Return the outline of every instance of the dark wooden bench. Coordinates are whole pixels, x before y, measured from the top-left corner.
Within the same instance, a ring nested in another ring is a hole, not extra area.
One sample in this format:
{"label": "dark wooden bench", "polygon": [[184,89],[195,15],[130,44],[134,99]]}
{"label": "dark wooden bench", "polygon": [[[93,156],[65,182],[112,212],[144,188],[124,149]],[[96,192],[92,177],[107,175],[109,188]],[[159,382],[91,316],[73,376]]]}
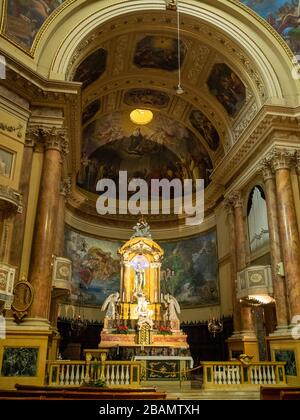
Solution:
{"label": "dark wooden bench", "polygon": [[300,400],[300,391],[281,391],[280,394],[280,400]]}
{"label": "dark wooden bench", "polygon": [[264,386],[260,387],[260,399],[263,400],[280,400],[280,393],[283,392],[300,391],[300,386],[290,386],[280,387],[272,386],[266,387],[268,386]]}
{"label": "dark wooden bench", "polygon": [[53,389],[50,387],[18,386],[18,389],[14,390],[0,390],[0,400],[11,399],[50,399],[95,400],[161,400],[166,399],[166,393],[162,392],[157,392],[153,387],[151,391],[144,389],[111,389],[105,388],[101,389],[93,388],[86,388],[74,387],[73,389],[65,388],[57,388]]}

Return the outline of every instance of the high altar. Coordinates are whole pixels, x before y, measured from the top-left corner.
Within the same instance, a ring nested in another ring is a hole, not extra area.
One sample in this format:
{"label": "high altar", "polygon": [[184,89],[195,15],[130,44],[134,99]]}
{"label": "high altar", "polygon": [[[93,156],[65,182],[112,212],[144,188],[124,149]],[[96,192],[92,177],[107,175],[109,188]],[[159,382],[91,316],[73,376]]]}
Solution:
{"label": "high altar", "polygon": [[115,356],[116,352],[124,358],[143,355],[154,356],[187,356],[189,352],[189,346],[187,342],[187,336],[180,329],[180,322],[177,315],[181,310],[175,297],[169,294],[162,294],[160,288],[160,270],[164,252],[160,246],[152,239],[148,223],[142,220],[134,227],[135,233],[118,251],[121,258],[120,291],[112,294],[105,301],[101,309],[105,311],[104,327],[101,333],[100,349],[106,349]]}

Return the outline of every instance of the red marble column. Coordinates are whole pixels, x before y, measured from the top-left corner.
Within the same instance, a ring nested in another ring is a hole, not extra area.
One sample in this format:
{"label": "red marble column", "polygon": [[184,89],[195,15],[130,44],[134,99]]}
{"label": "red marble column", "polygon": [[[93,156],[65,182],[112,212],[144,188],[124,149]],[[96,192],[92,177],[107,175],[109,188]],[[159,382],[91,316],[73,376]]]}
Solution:
{"label": "red marble column", "polygon": [[[239,272],[246,268],[246,235],[244,219],[243,205],[243,201],[240,192],[236,191],[231,195],[231,199],[233,203],[234,208],[235,224],[235,235],[236,239],[235,243],[236,247],[236,255],[237,271]],[[243,306],[241,309],[241,328],[242,332],[254,332],[254,327],[252,319],[251,307]]]}
{"label": "red marble column", "polygon": [[34,288],[34,299],[30,311],[29,317],[45,319],[49,319],[52,283],[52,265],[57,225],[57,216],[59,204],[59,197],[61,173],[62,161],[61,155],[65,142],[65,135],[64,130],[55,128],[50,130],[40,130],[40,134],[45,145],[45,152],[40,190],[36,219],[33,243],[30,266],[30,274],[29,279]]}
{"label": "red marble column", "polygon": [[275,176],[268,162],[265,159],[261,164],[260,171],[264,181],[268,220],[269,236],[271,263],[272,274],[274,294],[276,305],[277,329],[283,328],[288,325],[288,311],[286,295],[286,287],[284,278],[277,274],[277,265],[282,261],[281,256],[278,215],[277,206],[276,188],[275,181]]}
{"label": "red marble column", "polygon": [[19,239],[13,242],[13,246],[11,246],[10,253],[9,261],[11,265],[17,267],[16,278],[17,283],[20,273],[20,268],[24,241],[25,225],[27,213],[27,208],[29,191],[31,171],[32,166],[33,154],[35,142],[34,133],[28,128],[26,135],[26,140],[23,155],[22,170],[21,168],[22,177],[20,178],[19,191],[22,195],[23,201],[23,212],[16,215],[14,219],[13,230],[13,237]]}
{"label": "red marble column", "polygon": [[227,219],[230,238],[230,252],[231,274],[232,300],[233,312],[233,320],[234,332],[240,331],[241,327],[241,317],[240,306],[238,301],[236,297],[237,289],[236,290],[237,276],[236,251],[236,239],[235,226],[234,211],[232,203],[229,198],[224,201],[224,206],[227,213]]}
{"label": "red marble column", "polygon": [[[54,247],[54,255],[60,257],[64,257],[64,247],[65,225],[65,208],[66,198],[69,194],[71,189],[71,178],[64,178],[61,182],[60,187],[60,191],[58,200],[57,223],[56,233]],[[56,294],[52,294],[51,304],[50,309],[50,320],[51,324],[55,329],[57,326],[57,320],[58,316],[59,302],[64,294],[57,296]]]}
{"label": "red marble column", "polygon": [[268,158],[272,165],[275,172],[276,182],[277,201],[279,221],[279,229],[282,247],[286,282],[288,299],[291,319],[296,315],[300,315],[300,243],[293,192],[292,187],[290,171],[292,166],[295,162],[295,153],[284,149],[275,148],[270,154]]}

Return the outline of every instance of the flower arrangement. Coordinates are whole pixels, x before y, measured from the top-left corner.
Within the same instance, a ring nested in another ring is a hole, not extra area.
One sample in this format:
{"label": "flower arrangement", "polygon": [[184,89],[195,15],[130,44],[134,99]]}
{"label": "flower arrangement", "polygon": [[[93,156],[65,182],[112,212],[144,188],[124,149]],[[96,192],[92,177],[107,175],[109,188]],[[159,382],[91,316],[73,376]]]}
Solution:
{"label": "flower arrangement", "polygon": [[118,334],[128,334],[129,330],[128,331],[128,326],[124,326],[120,325],[118,326],[117,326],[115,331],[113,331],[113,333]]}
{"label": "flower arrangement", "polygon": [[170,327],[164,326],[159,326],[158,330],[158,334],[165,335],[172,335],[172,332]]}

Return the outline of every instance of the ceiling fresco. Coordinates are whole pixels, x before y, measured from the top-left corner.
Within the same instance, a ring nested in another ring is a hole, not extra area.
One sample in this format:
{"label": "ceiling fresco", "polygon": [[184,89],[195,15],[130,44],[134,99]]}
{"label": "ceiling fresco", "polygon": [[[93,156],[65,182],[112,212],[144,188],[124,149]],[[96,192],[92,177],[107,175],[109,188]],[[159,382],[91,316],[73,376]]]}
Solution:
{"label": "ceiling fresco", "polygon": [[246,91],[245,87],[242,82],[236,74],[224,63],[219,63],[214,65],[214,66],[207,82],[210,91],[222,105],[230,116],[234,117],[242,107],[244,105],[246,98]]}
{"label": "ceiling fresco", "polygon": [[[134,56],[134,64],[140,68],[151,68],[165,70],[169,71],[178,70],[179,61],[178,58],[178,48],[177,39],[168,37],[158,36],[147,36],[140,40],[137,44]],[[184,43],[180,40],[180,57],[181,65],[183,64],[187,51]]]}
{"label": "ceiling fresco", "polygon": [[300,54],[300,0],[239,0],[253,10],[264,19],[280,34],[290,47],[295,54]]}
{"label": "ceiling fresco", "polygon": [[212,167],[212,163],[206,150],[191,131],[178,122],[156,112],[152,121],[146,126],[139,127],[130,123],[126,112],[117,112],[98,119],[90,124],[84,129],[83,138],[81,165],[77,180],[78,185],[87,191],[96,192],[96,186],[98,179],[109,178],[118,182],[118,174],[120,170],[127,170],[129,179],[135,177],[141,178],[150,184],[151,179],[159,179],[166,178],[170,180],[175,178],[204,179],[207,186]]}
{"label": "ceiling fresco", "polygon": [[82,124],[84,125],[94,117],[100,109],[101,107],[101,102],[98,98],[91,103],[85,107],[82,113]]}
{"label": "ceiling fresco", "polygon": [[94,82],[103,74],[106,69],[107,51],[101,48],[91,54],[78,66],[74,76],[74,81],[81,82],[82,84],[82,88],[84,89],[90,85]]}
{"label": "ceiling fresco", "polygon": [[6,34],[22,46],[29,49],[31,46],[37,33],[45,21],[55,9],[61,5],[66,0],[7,0],[7,15]]}
{"label": "ceiling fresco", "polygon": [[193,110],[190,116],[190,121],[192,125],[201,135],[207,143],[210,148],[211,149],[215,151],[219,147],[220,141],[219,135],[217,131],[211,122],[201,111],[197,110]]}
{"label": "ceiling fresco", "polygon": [[166,108],[171,98],[165,93],[160,91],[149,89],[140,88],[138,89],[132,89],[126,92],[124,98],[124,103],[131,106],[145,106],[157,108]]}

